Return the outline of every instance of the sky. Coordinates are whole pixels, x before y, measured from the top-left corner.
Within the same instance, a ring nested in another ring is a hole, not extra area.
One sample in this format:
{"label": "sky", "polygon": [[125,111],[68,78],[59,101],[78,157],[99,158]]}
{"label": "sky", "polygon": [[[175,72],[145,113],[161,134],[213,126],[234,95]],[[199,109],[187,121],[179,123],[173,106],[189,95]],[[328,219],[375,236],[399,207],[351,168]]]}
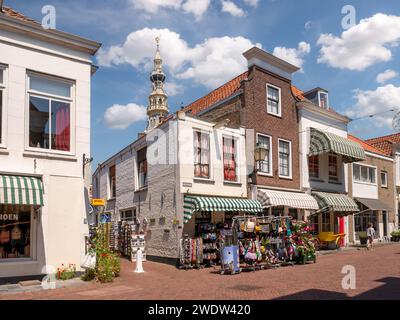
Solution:
{"label": "sky", "polygon": [[150,89],[149,75],[155,51],[155,36],[161,37],[160,49],[167,75],[166,85],[170,111],[174,112],[190,103],[246,70],[246,61],[241,54],[253,46],[257,46],[301,68],[293,77],[293,84],[305,91],[319,86],[329,91],[329,104],[338,112],[357,120],[350,122],[349,132],[363,139],[394,133],[392,118],[400,109],[400,0],[332,0],[328,1],[306,0],[99,0],[5,0],[5,4],[39,21],[43,18],[42,9],[43,5],[53,5],[56,10],[56,25],[58,29],[85,37],[102,43],[102,48],[92,60],[100,68],[92,79],[92,154],[95,164],[100,163],[136,139],[139,132],[143,132],[146,126],[145,110]]}

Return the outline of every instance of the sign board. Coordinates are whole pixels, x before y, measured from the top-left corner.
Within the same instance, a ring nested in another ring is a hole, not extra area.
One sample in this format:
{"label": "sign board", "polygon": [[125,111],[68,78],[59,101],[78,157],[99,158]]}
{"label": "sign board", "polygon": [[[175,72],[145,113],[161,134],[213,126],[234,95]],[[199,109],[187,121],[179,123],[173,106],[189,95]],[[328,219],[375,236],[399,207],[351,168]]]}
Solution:
{"label": "sign board", "polygon": [[94,206],[105,206],[105,200],[103,199],[92,199],[91,203],[93,207]]}
{"label": "sign board", "polygon": [[192,183],[184,182],[183,183],[183,187],[192,187]]}

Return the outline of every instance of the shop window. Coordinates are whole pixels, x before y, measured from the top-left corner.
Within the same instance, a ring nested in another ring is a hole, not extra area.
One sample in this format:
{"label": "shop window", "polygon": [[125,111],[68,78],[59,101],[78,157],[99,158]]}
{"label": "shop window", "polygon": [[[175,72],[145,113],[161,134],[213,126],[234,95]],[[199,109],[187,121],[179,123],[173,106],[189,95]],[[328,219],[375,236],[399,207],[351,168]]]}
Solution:
{"label": "shop window", "polygon": [[381,187],[388,187],[387,175],[388,175],[386,171],[381,171]]}
{"label": "shop window", "polygon": [[319,157],[318,155],[315,155],[308,157],[309,173],[309,177],[312,178],[319,178]]}
{"label": "shop window", "polygon": [[337,156],[335,155],[330,155],[328,156],[329,176],[329,180],[331,181],[335,181],[335,182],[339,180],[338,173],[338,163]]}
{"label": "shop window", "polygon": [[116,196],[116,166],[114,165],[110,167],[109,168],[109,197],[111,198],[115,198]]}
{"label": "shop window", "polygon": [[318,214],[314,214],[310,216],[309,220],[311,224],[312,229],[312,233],[314,234],[318,234],[320,229],[319,226],[318,218],[319,216]]}
{"label": "shop window", "polygon": [[0,205],[0,261],[8,259],[29,258],[31,255],[31,214],[30,207],[28,206]]}
{"label": "shop window", "polygon": [[376,168],[357,164],[353,164],[353,177],[354,181],[359,182],[363,182],[375,184],[376,182]]}
{"label": "shop window", "polygon": [[273,216],[284,216],[284,207],[282,206],[278,206],[276,207],[272,207],[271,214]]}
{"label": "shop window", "polygon": [[298,219],[298,209],[296,208],[289,208],[288,213],[289,216],[296,220]]}
{"label": "shop window", "polygon": [[194,133],[194,176],[200,178],[210,178],[210,137],[208,133],[196,131]]}
{"label": "shop window", "polygon": [[291,144],[289,141],[281,140],[280,138],[279,143],[279,176],[282,177],[291,177]]}
{"label": "shop window", "polygon": [[354,215],[354,223],[355,227],[354,228],[356,233],[357,239],[358,237],[358,232],[366,232],[368,227],[368,223],[372,223],[377,235],[379,229],[378,224],[377,215],[375,211],[369,211],[363,213]]}
{"label": "shop window", "polygon": [[323,213],[322,216],[322,224],[321,226],[322,232],[329,232],[331,231],[330,224],[330,214],[329,212],[327,213]]}
{"label": "shop window", "polygon": [[237,176],[237,159],[236,152],[237,154],[236,145],[236,140],[233,138],[228,138],[224,137],[223,140],[223,152],[224,174],[224,180],[227,181],[237,181],[238,177]]}
{"label": "shop window", "polygon": [[270,174],[272,173],[272,163],[271,142],[271,137],[269,136],[264,135],[260,134],[257,134],[257,143],[267,150],[266,155],[264,160],[258,162],[258,171],[263,173]]}
{"label": "shop window", "polygon": [[72,101],[71,97],[72,85],[61,80],[33,75],[29,75],[29,86],[28,90],[29,106],[29,146],[33,148],[53,150],[71,152],[71,105]]}
{"label": "shop window", "polygon": [[121,210],[120,213],[120,219],[121,221],[136,222],[136,209],[129,209],[127,210]]}
{"label": "shop window", "polygon": [[147,147],[145,147],[137,152],[137,157],[138,177],[138,189],[146,187],[148,183],[147,164]]}
{"label": "shop window", "polygon": [[267,85],[267,112],[271,114],[281,116],[281,92],[280,88],[271,85]]}

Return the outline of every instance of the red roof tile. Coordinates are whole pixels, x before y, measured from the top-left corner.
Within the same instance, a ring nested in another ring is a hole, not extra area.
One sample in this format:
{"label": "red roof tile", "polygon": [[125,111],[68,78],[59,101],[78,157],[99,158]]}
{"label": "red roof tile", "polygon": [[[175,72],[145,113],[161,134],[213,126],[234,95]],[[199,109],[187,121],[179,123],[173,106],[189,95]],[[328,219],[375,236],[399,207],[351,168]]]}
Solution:
{"label": "red roof tile", "polygon": [[392,155],[393,151],[393,146],[400,143],[400,133],[396,133],[396,134],[387,135],[387,136],[378,137],[370,139],[367,139],[366,142],[381,150],[388,155]]}
{"label": "red roof tile", "polygon": [[19,20],[32,23],[39,24],[38,22],[20,13],[9,7],[3,6],[2,11],[1,13],[9,17],[15,18]]}
{"label": "red roof tile", "polygon": [[296,87],[292,85],[291,88],[294,96],[299,99],[302,100],[304,100],[305,99],[303,93],[304,95],[304,92]]}
{"label": "red roof tile", "polygon": [[348,139],[358,143],[362,146],[365,151],[368,151],[377,154],[385,156],[389,155],[391,154],[388,154],[382,150],[379,149],[374,146],[371,145],[365,141],[358,138],[350,134],[348,134]]}
{"label": "red roof tile", "polygon": [[218,88],[187,106],[184,109],[185,112],[191,112],[192,115],[195,115],[213,105],[218,102],[223,100],[229,97],[235,93],[239,91],[240,87],[242,81],[247,78],[248,72],[246,71]]}

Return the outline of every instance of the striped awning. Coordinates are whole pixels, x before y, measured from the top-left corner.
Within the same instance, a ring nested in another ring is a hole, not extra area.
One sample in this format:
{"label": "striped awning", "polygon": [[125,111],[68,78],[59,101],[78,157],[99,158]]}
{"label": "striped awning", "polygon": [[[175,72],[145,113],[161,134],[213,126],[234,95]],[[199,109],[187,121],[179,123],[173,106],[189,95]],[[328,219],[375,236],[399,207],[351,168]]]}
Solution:
{"label": "striped awning", "polygon": [[42,181],[39,179],[34,177],[18,176],[0,175],[0,204],[19,205],[28,205],[43,206],[43,188]]}
{"label": "striped awning", "polygon": [[302,193],[279,191],[274,190],[258,189],[257,197],[263,207],[267,207],[284,206],[292,208],[304,209],[313,210],[318,210],[319,208],[318,204],[315,198],[308,194]]}
{"label": "striped awning", "polygon": [[255,213],[260,212],[263,210],[260,203],[256,200],[245,199],[241,198],[231,198],[213,197],[191,196],[184,196],[184,223],[187,223],[191,218],[194,212],[199,211],[234,211],[251,213]]}
{"label": "striped awning", "polygon": [[334,211],[339,213],[344,212],[350,213],[353,212],[358,212],[359,210],[358,206],[354,200],[350,197],[344,194],[335,193],[317,192],[313,192],[312,194],[316,199],[319,205],[320,209],[325,209]]}
{"label": "striped awning", "polygon": [[358,143],[332,133],[318,130],[314,128],[310,128],[310,145],[309,156],[316,155],[327,153],[332,153],[344,156],[343,157],[343,162],[348,163],[360,161],[366,159],[365,153],[363,148]]}

